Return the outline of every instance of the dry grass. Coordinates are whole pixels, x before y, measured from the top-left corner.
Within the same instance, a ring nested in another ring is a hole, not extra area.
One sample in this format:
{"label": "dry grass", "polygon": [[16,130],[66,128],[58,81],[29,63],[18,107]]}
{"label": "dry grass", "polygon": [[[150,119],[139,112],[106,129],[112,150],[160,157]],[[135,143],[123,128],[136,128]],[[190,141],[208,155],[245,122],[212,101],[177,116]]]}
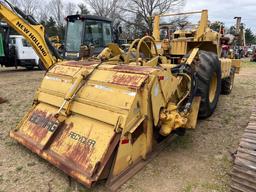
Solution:
{"label": "dry grass", "polygon": [[[229,187],[230,179],[228,174],[231,170],[232,162],[230,158],[230,153],[237,147],[239,139],[248,122],[252,105],[255,103],[256,95],[256,64],[248,63],[244,63],[240,74],[236,77],[234,90],[230,96],[221,96],[217,111],[208,119],[199,121],[196,131],[188,131],[184,137],[180,137],[166,149],[156,158],[121,188],[122,192],[154,192],[158,191],[167,192],[224,192],[229,191]],[[22,191],[31,192],[35,191],[46,192],[68,192],[76,190],[79,191],[106,191],[102,182],[91,190],[85,188],[74,182],[70,188],[68,177],[63,173],[32,153],[24,147],[11,140],[8,135],[10,130],[14,128],[28,109],[32,102],[33,96],[43,76],[43,72],[37,71],[29,71],[21,70],[17,71],[2,69],[0,72],[0,96],[10,101],[0,105],[0,192],[11,192]]]}

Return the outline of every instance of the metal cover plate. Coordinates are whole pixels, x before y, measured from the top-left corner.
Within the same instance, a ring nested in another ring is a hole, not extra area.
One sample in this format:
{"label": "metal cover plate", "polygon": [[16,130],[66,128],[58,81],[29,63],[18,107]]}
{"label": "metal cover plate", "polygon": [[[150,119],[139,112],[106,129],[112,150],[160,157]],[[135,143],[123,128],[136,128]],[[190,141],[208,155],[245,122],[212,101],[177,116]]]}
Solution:
{"label": "metal cover plate", "polygon": [[98,179],[119,140],[114,130],[114,126],[109,124],[80,115],[74,114],[67,118],[63,124],[56,125],[56,123],[53,119],[54,113],[58,109],[46,104],[40,103],[30,112],[19,126],[16,131],[11,132],[10,136],[36,153],[78,180],[89,187],[90,187],[92,183]]}

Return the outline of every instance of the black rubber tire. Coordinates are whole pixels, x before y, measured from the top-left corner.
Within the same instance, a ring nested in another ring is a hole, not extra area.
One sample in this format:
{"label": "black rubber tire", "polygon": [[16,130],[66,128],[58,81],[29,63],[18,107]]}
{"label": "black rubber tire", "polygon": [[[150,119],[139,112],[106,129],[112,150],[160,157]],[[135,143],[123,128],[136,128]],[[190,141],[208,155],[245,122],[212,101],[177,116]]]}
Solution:
{"label": "black rubber tire", "polygon": [[25,68],[28,70],[33,70],[34,68],[34,66],[26,66]]}
{"label": "black rubber tire", "polygon": [[187,129],[185,128],[179,128],[175,130],[174,133],[179,136],[185,136],[186,132]]}
{"label": "black rubber tire", "polygon": [[235,72],[235,68],[232,67],[230,72],[230,76],[226,78],[222,79],[221,92],[221,94],[225,95],[229,95],[232,91],[234,83]]}
{"label": "black rubber tire", "polygon": [[[197,96],[201,96],[201,100],[198,117],[201,118],[206,118],[212,115],[216,108],[221,90],[221,65],[219,60],[216,54],[209,52],[204,51],[200,51],[199,54],[199,63],[196,67],[197,77]],[[213,77],[215,73],[217,78],[217,83],[216,92],[214,97],[212,101],[211,102],[209,98],[211,81]]]}

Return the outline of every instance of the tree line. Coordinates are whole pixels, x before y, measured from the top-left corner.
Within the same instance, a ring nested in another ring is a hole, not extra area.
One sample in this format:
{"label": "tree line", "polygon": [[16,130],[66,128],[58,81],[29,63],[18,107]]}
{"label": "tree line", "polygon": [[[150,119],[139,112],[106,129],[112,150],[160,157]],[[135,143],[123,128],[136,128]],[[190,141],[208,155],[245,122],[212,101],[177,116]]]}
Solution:
{"label": "tree line", "polygon": [[37,20],[45,26],[48,36],[53,36],[58,35],[62,40],[64,36],[65,26],[66,23],[64,18],[69,15],[76,14],[88,14],[101,16],[109,18],[113,20],[113,26],[116,31],[122,26],[123,30],[127,37],[132,39],[137,38],[145,34],[150,34],[152,31],[152,17],[156,14],[162,14],[178,8],[183,6],[186,0],[83,0],[83,2],[78,4],[72,2],[68,2],[63,0],[50,0],[46,1],[36,0],[11,0],[11,2],[23,10],[26,14],[34,16]]}
{"label": "tree line", "polygon": [[[43,1],[39,0],[11,0],[14,4],[22,9],[26,14],[34,16],[37,20],[45,26],[48,36],[53,36],[58,35],[62,40],[64,37],[66,23],[64,18],[69,15],[76,14],[87,14],[96,15],[109,18],[113,20],[113,26],[114,30],[118,31],[119,27],[122,26],[124,34],[126,38],[134,39],[142,36],[146,34],[151,34],[153,29],[152,28],[153,16],[156,14],[161,14],[172,11],[175,12],[184,6],[186,0],[83,0],[82,3],[77,4],[72,2],[68,2],[63,0],[47,0]],[[245,28],[245,34],[246,42],[249,44],[256,44],[256,37],[250,28]],[[224,22],[217,21],[210,24],[210,27],[216,31],[219,31],[221,25],[225,27]],[[230,28],[224,28],[228,33],[233,34],[235,33],[235,26],[231,26]],[[176,18],[177,21],[183,21],[187,18]],[[176,21],[166,21],[164,22],[171,23]]]}

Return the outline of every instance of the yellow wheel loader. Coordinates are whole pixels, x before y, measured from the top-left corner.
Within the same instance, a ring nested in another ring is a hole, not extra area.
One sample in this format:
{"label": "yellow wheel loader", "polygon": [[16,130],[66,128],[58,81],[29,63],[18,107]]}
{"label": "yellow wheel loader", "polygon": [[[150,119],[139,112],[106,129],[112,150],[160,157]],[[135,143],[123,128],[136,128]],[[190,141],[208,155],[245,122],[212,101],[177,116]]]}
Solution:
{"label": "yellow wheel loader", "polygon": [[[15,130],[11,131],[10,136],[87,187],[91,187],[100,180],[106,180],[107,187],[114,191],[136,173],[173,139],[174,133],[182,134],[184,129],[192,129],[196,127],[198,115],[202,117],[208,117],[213,113],[217,105],[223,82],[227,78],[232,78],[232,60],[218,58],[219,35],[208,28],[208,19],[206,10],[198,12],[202,17],[196,31],[179,31],[173,40],[164,39],[162,42],[158,37],[160,15],[155,17],[154,28],[154,37],[147,36],[134,41],[127,52],[123,52],[117,45],[111,44],[99,54],[98,58],[91,58],[79,61],[62,61],[54,51],[48,46],[43,27],[25,15],[16,7],[5,0],[6,4],[0,2],[0,16],[27,39],[37,52],[47,71],[41,84],[36,93],[32,107],[25,115]],[[231,86],[226,86],[231,90]]]}

